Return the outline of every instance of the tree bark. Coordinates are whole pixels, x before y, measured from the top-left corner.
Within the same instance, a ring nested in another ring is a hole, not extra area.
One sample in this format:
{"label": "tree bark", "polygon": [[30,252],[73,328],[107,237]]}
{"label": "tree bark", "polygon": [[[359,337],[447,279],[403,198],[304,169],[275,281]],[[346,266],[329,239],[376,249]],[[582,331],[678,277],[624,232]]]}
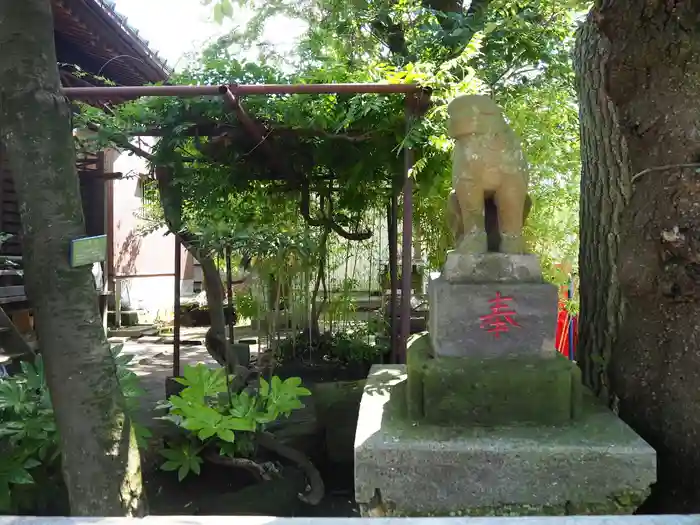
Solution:
{"label": "tree bark", "polygon": [[610,388],[608,370],[613,348],[624,312],[624,304],[616,270],[620,238],[620,216],[628,200],[629,188],[629,162],[626,143],[620,133],[616,108],[605,93],[603,73],[608,59],[610,43],[590,19],[579,28],[575,48],[574,65],[579,102],[582,168],[580,186],[581,195],[580,212],[580,246],[579,261],[580,283],[580,331],[576,358],[586,385],[608,405],[613,405],[614,395]]}
{"label": "tree bark", "polygon": [[[610,266],[617,269],[619,285],[626,302],[624,316],[618,324],[611,353],[610,374],[612,388],[619,399],[620,416],[657,450],[658,480],[642,512],[689,513],[700,512],[700,450],[696,445],[700,426],[700,399],[697,395],[700,377],[700,218],[697,203],[700,198],[699,166],[700,78],[700,28],[696,22],[700,16],[699,3],[679,0],[669,2],[638,0],[623,3],[606,0],[597,4],[588,19],[609,42],[607,58],[599,72],[602,88],[619,119],[619,129],[628,151],[630,180],[629,202],[620,216],[617,254],[605,247],[613,257]],[[610,317],[612,301],[603,302],[603,295],[590,303]],[[592,328],[602,334],[615,326],[607,321]],[[605,220],[604,208],[593,206],[591,216]],[[586,250],[594,250],[592,236],[581,237]],[[601,144],[594,150],[602,155],[608,144]],[[605,99],[597,98],[598,109],[605,105]],[[608,175],[611,180],[622,174],[614,172]],[[614,208],[623,204],[612,202]]]}
{"label": "tree bark", "polygon": [[68,103],[61,96],[54,44],[52,11],[49,0],[0,1],[0,136],[13,174],[21,212],[25,277],[25,286],[37,320],[37,331],[61,441],[63,471],[73,515],[112,516],[138,515],[144,511],[139,456],[132,429],[123,409],[123,398],[98,311],[98,303],[90,267],[71,268],[69,264],[69,242],[85,234]]}
{"label": "tree bark", "polygon": [[208,310],[210,315],[210,327],[206,335],[206,347],[212,357],[223,366],[228,366],[234,369],[239,365],[247,365],[247,363],[238,363],[236,353],[231,351],[226,334],[226,323],[224,311],[224,289],[220,273],[213,258],[204,256],[191,246],[187,248],[199,261],[204,276]]}
{"label": "tree bark", "polygon": [[179,235],[183,245],[199,262],[203,272],[207,302],[210,318],[210,327],[205,337],[206,347],[210,355],[222,366],[226,366],[235,371],[239,366],[236,353],[231,350],[226,334],[226,326],[224,310],[224,288],[221,276],[212,257],[202,252],[198,247],[195,237],[185,229],[182,223],[182,201],[178,186],[173,183],[171,169],[161,166],[155,166],[155,170],[161,204],[166,224],[171,233]]}

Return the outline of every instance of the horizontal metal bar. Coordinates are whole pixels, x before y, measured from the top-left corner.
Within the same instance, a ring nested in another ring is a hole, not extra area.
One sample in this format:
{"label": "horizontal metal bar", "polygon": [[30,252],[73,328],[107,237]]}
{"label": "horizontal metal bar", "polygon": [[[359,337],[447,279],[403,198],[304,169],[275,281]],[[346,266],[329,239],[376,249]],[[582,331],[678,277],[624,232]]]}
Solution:
{"label": "horizontal metal bar", "polygon": [[165,273],[143,274],[137,274],[115,275],[113,279],[127,279],[136,278],[159,277],[174,277],[176,273]]}
{"label": "horizontal metal bar", "polygon": [[62,91],[65,96],[72,99],[95,98],[102,98],[109,99],[110,97],[121,98],[148,96],[180,96],[184,97],[188,96],[221,95],[220,86],[118,86],[116,87],[91,87],[63,88]]}
{"label": "horizontal metal bar", "polygon": [[147,96],[178,96],[187,97],[191,96],[224,95],[228,92],[233,95],[276,94],[316,94],[365,93],[386,94],[399,93],[408,94],[423,91],[420,86],[413,84],[388,84],[367,83],[363,84],[272,84],[213,86],[189,86],[185,85],[171,86],[127,86],[105,87],[75,87],[63,88],[62,92],[67,97],[72,99],[109,98],[123,98]]}

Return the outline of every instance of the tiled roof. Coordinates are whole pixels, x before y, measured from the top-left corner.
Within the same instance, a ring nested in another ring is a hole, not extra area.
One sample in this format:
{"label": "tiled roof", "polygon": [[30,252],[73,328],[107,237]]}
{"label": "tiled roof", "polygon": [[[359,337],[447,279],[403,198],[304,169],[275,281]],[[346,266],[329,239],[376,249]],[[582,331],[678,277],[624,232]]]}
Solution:
{"label": "tiled roof", "polygon": [[139,36],[138,31],[129,25],[126,18],[115,10],[115,2],[108,0],[52,0],[56,38],[79,50],[94,66],[90,73],[104,75],[121,85],[139,85],[167,80],[171,72],[165,61],[148,47],[148,41]]}

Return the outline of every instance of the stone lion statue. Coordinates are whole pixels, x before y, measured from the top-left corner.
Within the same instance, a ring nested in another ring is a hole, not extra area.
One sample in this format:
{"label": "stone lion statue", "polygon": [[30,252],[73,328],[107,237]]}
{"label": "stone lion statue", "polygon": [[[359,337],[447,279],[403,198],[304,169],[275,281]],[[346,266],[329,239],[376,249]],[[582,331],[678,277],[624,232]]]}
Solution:
{"label": "stone lion statue", "polygon": [[490,251],[517,254],[524,252],[522,229],[531,205],[527,190],[529,176],[527,164],[518,138],[506,121],[499,106],[488,97],[479,95],[464,95],[453,99],[448,105],[448,133],[455,141],[453,154],[452,187],[448,202],[448,221],[456,240],[458,253],[483,253]]}

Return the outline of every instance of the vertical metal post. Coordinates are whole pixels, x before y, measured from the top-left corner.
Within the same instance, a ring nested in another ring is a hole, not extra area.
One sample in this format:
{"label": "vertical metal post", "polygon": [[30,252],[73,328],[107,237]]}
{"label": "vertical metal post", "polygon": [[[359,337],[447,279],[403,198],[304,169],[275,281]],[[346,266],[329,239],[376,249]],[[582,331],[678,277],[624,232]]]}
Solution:
{"label": "vertical metal post", "polygon": [[[107,201],[106,205],[107,225],[107,237],[108,243],[106,269],[105,275],[108,290],[114,294],[115,302],[115,326],[118,317],[116,313],[116,305],[117,281],[115,277],[116,274],[114,262],[114,184],[114,180],[108,180],[106,188]],[[108,315],[106,312],[105,317],[105,327],[107,330],[107,324],[106,320]]]}
{"label": "vertical metal post", "polygon": [[[402,260],[401,325],[400,350],[397,362],[405,363],[407,344],[410,333],[411,309],[412,256],[413,194],[413,185],[410,173],[414,163],[414,151],[407,147],[404,151],[404,174],[403,197],[402,238]],[[406,107],[406,133],[408,134],[412,121],[412,114],[410,106]]]}
{"label": "vertical metal post", "polygon": [[226,267],[227,285],[229,320],[228,324],[229,328],[229,341],[232,346],[234,343],[234,326],[233,303],[232,274],[231,250],[227,247],[225,250]]}
{"label": "vertical metal post", "polygon": [[178,235],[175,236],[174,271],[174,301],[173,348],[173,376],[177,378],[180,374],[180,342],[181,298],[181,241]]}
{"label": "vertical metal post", "polygon": [[398,323],[397,293],[398,277],[397,264],[398,260],[397,255],[397,251],[398,199],[392,187],[392,193],[390,203],[388,209],[388,230],[390,289],[390,301],[389,305],[391,340],[391,359],[392,363],[396,363],[399,350],[398,345],[399,328]]}
{"label": "vertical metal post", "polygon": [[121,288],[122,280],[117,276],[115,276],[115,287],[114,291],[115,303],[115,326],[117,329],[121,327]]}
{"label": "vertical metal post", "polygon": [[[576,316],[566,313],[569,317],[569,331],[568,335],[569,343],[569,357],[571,361],[575,360],[574,342],[575,340],[574,336],[575,332],[575,324],[577,320]],[[574,291],[574,285],[573,276],[570,276],[569,286],[568,288],[567,295],[569,300],[573,299]]]}

